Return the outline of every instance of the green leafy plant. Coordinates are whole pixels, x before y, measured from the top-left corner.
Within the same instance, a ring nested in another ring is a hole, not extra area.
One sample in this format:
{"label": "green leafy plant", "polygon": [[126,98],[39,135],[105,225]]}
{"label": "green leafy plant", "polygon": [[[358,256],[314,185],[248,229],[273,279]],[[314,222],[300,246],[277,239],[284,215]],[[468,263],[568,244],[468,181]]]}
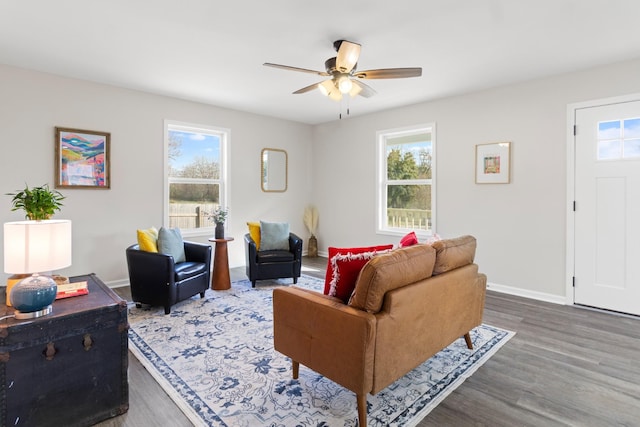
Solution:
{"label": "green leafy plant", "polygon": [[63,206],[62,201],[65,197],[61,193],[56,190],[51,190],[47,183],[41,186],[30,188],[27,184],[25,189],[11,193],[6,193],[6,195],[13,196],[12,201],[12,211],[21,210],[25,211],[25,217],[30,220],[44,220],[48,219]]}
{"label": "green leafy plant", "polygon": [[211,213],[207,214],[209,219],[215,221],[213,222],[217,224],[224,223],[228,215],[228,207],[224,208],[219,206]]}

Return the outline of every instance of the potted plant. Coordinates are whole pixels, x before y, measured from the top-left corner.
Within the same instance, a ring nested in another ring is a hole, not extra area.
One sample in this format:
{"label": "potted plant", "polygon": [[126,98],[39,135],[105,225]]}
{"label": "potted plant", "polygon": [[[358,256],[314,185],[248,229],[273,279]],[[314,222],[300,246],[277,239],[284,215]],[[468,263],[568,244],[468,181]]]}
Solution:
{"label": "potted plant", "polygon": [[214,221],[216,225],[215,230],[215,238],[220,239],[224,238],[224,224],[226,219],[228,215],[228,207],[217,206],[213,212],[208,215],[209,219]]}
{"label": "potted plant", "polygon": [[13,196],[12,203],[12,211],[20,210],[24,210],[26,219],[39,221],[48,219],[63,206],[62,201],[65,197],[61,193],[56,190],[51,190],[47,183],[41,186],[30,188],[27,184],[23,190],[5,194]]}

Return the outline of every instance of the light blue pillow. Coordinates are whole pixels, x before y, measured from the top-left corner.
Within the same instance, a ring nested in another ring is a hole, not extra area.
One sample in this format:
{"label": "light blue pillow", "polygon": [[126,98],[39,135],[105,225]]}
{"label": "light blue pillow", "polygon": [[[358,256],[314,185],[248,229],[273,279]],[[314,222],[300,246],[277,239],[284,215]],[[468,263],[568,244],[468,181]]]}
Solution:
{"label": "light blue pillow", "polygon": [[260,231],[261,235],[260,240],[260,251],[271,250],[289,250],[289,223],[277,223],[260,221]]}
{"label": "light blue pillow", "polygon": [[158,241],[157,239],[158,252],[173,256],[175,263],[185,262],[186,258],[184,248],[184,244],[179,228],[167,228],[161,227],[158,233]]}

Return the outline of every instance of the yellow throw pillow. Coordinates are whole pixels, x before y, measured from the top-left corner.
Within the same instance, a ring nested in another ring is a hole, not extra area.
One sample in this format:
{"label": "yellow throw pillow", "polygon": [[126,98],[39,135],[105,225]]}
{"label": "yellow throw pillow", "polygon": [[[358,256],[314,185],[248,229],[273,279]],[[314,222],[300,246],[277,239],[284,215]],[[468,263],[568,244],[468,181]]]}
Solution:
{"label": "yellow throw pillow", "polygon": [[249,229],[249,233],[251,237],[256,244],[256,249],[259,250],[260,246],[260,239],[261,235],[260,226],[260,222],[247,222],[247,225]]}
{"label": "yellow throw pillow", "polygon": [[154,227],[150,227],[152,228],[142,230],[140,229],[137,230],[137,239],[141,250],[149,252],[158,252],[157,242],[158,236],[158,230]]}

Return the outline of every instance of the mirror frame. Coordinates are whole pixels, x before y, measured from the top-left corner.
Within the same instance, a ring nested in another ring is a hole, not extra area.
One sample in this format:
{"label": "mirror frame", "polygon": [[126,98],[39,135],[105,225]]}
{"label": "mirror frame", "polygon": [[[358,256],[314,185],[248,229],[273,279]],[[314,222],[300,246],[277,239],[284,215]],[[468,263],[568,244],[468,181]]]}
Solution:
{"label": "mirror frame", "polygon": [[[260,157],[261,173],[260,177],[261,181],[261,188],[263,192],[286,192],[288,188],[288,155],[287,151],[283,149],[269,148],[262,148]],[[280,189],[269,189],[265,188],[265,179],[266,175],[264,155],[267,151],[280,152],[284,154],[284,188]]]}

